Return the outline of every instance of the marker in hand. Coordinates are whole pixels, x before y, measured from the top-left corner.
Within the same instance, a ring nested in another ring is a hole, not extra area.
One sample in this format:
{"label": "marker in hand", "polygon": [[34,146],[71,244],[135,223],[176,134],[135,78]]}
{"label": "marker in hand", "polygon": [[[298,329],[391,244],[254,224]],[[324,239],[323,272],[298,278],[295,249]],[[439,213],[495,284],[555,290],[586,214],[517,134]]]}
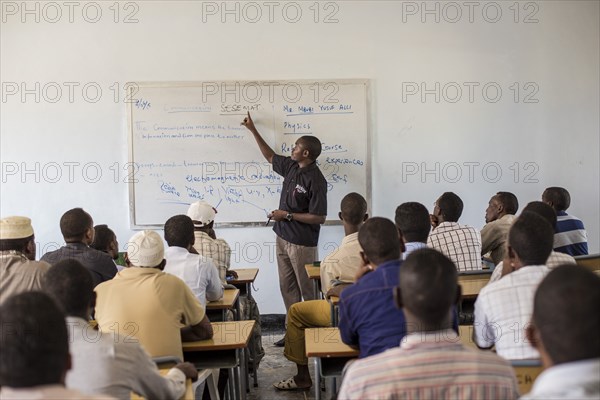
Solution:
{"label": "marker in hand", "polygon": [[273,217],[268,217],[268,219],[265,225],[266,226],[268,226],[272,218]]}

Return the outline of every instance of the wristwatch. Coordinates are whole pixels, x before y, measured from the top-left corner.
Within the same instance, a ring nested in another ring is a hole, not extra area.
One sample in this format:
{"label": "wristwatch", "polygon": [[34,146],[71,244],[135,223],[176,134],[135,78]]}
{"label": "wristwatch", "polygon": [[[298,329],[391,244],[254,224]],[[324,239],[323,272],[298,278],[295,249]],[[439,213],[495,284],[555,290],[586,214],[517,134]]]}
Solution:
{"label": "wristwatch", "polygon": [[285,217],[285,219],[289,222],[291,222],[293,219],[293,214],[288,212]]}

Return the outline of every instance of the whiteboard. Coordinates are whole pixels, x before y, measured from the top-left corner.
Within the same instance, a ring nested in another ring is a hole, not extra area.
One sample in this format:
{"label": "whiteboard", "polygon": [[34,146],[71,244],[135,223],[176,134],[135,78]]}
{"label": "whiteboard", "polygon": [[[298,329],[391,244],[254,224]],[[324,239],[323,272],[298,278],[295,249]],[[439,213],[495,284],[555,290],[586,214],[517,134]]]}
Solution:
{"label": "whiteboard", "polygon": [[265,140],[278,154],[290,155],[292,146],[301,135],[314,135],[322,141],[323,150],[317,162],[328,183],[328,223],[338,223],[339,202],[348,192],[359,192],[370,202],[369,82],[365,80],[301,80],[297,81],[234,81],[129,83],[128,88],[128,110],[130,175],[129,184],[131,225],[133,229],[160,227],[173,215],[185,214],[189,204],[203,199],[218,209],[216,221],[220,226],[241,226],[265,224],[268,212],[278,208],[283,179],[262,156],[253,136],[240,122],[250,112],[257,128]]}

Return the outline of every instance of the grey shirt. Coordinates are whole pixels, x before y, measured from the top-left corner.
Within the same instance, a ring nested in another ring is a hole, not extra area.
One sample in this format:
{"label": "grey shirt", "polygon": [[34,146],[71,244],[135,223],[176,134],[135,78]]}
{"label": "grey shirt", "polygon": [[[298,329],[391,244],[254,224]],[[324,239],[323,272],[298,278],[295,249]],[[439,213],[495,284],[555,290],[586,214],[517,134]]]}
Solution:
{"label": "grey shirt", "polygon": [[[115,326],[115,332],[101,332],[93,329],[85,320],[75,317],[67,317],[66,322],[69,335],[69,343],[73,366],[66,376],[66,386],[80,391],[87,394],[105,394],[120,399],[130,399],[132,391],[146,398],[153,399],[177,399],[183,396],[186,389],[186,378],[184,373],[178,369],[172,368],[165,377],[161,376],[157,367],[150,357],[133,336],[127,336],[135,327]],[[115,334],[118,330],[123,336]]]}

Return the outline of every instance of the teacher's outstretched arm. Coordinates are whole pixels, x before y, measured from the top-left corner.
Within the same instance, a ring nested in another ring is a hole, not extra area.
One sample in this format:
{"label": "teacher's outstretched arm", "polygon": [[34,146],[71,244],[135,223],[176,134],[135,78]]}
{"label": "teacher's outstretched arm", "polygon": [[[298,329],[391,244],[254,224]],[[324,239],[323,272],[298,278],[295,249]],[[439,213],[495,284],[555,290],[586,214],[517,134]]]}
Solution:
{"label": "teacher's outstretched arm", "polygon": [[269,163],[272,163],[272,160],[275,153],[271,148],[264,140],[260,134],[257,130],[251,117],[248,111],[247,115],[241,123],[241,125],[245,126],[247,129],[251,131],[258,145],[260,150],[265,158]]}

